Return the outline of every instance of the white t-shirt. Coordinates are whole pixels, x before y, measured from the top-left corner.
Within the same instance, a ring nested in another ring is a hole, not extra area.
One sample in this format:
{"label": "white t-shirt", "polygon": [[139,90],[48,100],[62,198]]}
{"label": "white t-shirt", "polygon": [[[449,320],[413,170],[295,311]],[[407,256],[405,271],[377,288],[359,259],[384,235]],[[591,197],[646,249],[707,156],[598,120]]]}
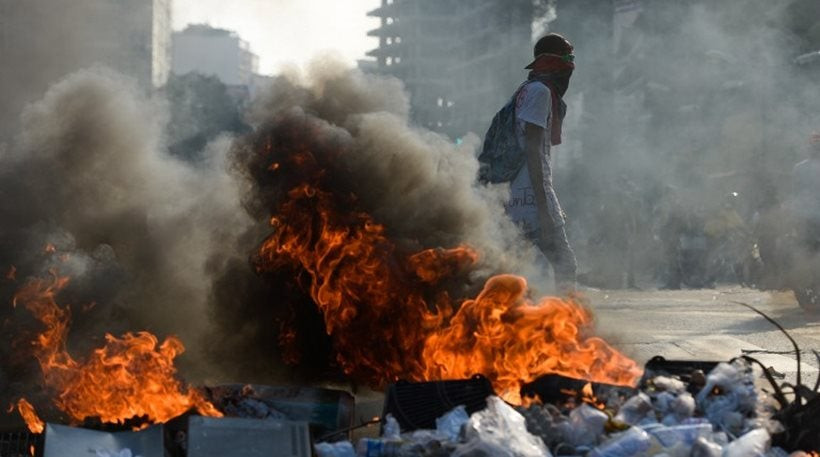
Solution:
{"label": "white t-shirt", "polygon": [[[525,148],[525,129],[526,123],[533,124],[544,129],[541,159],[544,180],[543,184],[547,199],[548,212],[556,226],[562,226],[566,221],[553,187],[551,168],[550,142],[551,134],[550,126],[551,106],[551,95],[550,90],[545,84],[535,81],[531,81],[524,84],[517,93],[515,110],[516,116],[516,133],[520,146]],[[537,205],[530,178],[527,161],[522,168],[512,182],[510,198],[505,205],[506,212],[512,220],[520,226],[526,235],[539,229]]]}

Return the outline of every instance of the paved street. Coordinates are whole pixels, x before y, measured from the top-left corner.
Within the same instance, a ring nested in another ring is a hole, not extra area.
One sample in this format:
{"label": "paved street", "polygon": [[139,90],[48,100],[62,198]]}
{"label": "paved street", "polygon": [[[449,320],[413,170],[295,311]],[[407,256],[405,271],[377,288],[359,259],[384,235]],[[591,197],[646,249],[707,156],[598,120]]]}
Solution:
{"label": "paved street", "polygon": [[589,290],[585,292],[595,312],[599,334],[642,364],[656,354],[669,359],[708,360],[724,361],[746,353],[787,376],[785,380],[793,381],[796,367],[792,345],[779,330],[753,311],[731,302],[743,302],[754,306],[780,323],[800,345],[802,352],[803,383],[813,386],[819,365],[811,350],[820,350],[820,313],[808,313],[798,307],[791,293],[781,292],[764,292],[739,288],[721,288],[705,290],[657,291],[621,291]]}

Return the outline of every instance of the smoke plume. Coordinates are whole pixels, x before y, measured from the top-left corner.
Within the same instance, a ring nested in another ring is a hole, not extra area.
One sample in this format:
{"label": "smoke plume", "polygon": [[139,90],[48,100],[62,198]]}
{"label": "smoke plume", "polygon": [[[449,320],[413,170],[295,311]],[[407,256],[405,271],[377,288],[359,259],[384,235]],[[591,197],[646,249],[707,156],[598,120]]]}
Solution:
{"label": "smoke plume", "polygon": [[[221,139],[210,146],[207,164],[194,168],[164,154],[163,127],[167,119],[165,107],[158,101],[146,100],[129,80],[101,68],[77,72],[51,87],[42,99],[26,108],[22,118],[22,128],[14,144],[0,156],[0,194],[4,203],[0,208],[0,258],[4,268],[15,272],[2,283],[3,298],[8,299],[28,276],[44,276],[51,270],[71,277],[71,284],[59,300],[72,306],[73,314],[70,347],[81,353],[98,343],[107,331],[116,334],[126,331],[147,330],[163,335],[176,334],[190,346],[189,363],[201,358],[199,341],[208,333],[209,321],[205,306],[210,290],[209,269],[220,255],[227,257],[235,239],[250,222],[239,204],[239,187],[226,171],[224,156],[229,141]],[[15,309],[16,319],[5,320],[3,365],[16,374],[11,381],[20,381],[27,370],[14,368],[26,351],[15,351],[20,342],[24,310]],[[13,312],[4,307],[3,314]]]}
{"label": "smoke plume", "polygon": [[[504,271],[527,275],[537,287],[546,285],[544,267],[532,246],[523,240],[518,231],[504,215],[502,203],[506,190],[503,186],[486,188],[476,185],[475,135],[458,145],[443,136],[412,126],[408,118],[408,99],[399,80],[365,74],[325,59],[314,64],[306,75],[280,76],[266,97],[258,101],[251,117],[256,126],[256,132],[236,143],[232,155],[236,168],[251,185],[242,199],[249,215],[257,221],[248,238],[259,242],[273,210],[283,203],[289,191],[305,178],[286,166],[272,170],[269,149],[304,152],[322,173],[325,189],[341,195],[354,195],[349,211],[363,211],[385,227],[387,237],[408,255],[423,249],[469,245],[480,253],[479,265],[461,286],[460,293],[474,292],[488,275]],[[294,285],[294,277],[268,278],[261,285],[247,269],[247,253],[243,248],[215,290],[215,297],[229,297],[227,301],[212,301],[226,337],[242,347],[223,346],[227,353],[244,352],[254,361],[268,357],[258,349],[270,347],[271,320],[279,320],[278,328],[296,329],[296,346],[304,349],[301,359],[328,359],[332,351],[321,321],[303,288]],[[231,297],[240,283],[253,290],[238,293],[247,299],[239,303]],[[262,323],[242,320],[243,315],[263,316]]]}

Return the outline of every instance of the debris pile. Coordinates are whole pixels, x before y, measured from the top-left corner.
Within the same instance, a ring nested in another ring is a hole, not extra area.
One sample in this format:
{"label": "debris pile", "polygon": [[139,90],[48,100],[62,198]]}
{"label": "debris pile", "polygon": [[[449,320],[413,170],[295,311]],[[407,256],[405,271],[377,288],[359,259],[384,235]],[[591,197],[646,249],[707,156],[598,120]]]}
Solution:
{"label": "debris pile", "polygon": [[636,456],[695,457],[793,456],[806,455],[799,451],[791,453],[773,444],[773,438],[784,432],[784,426],[775,419],[776,406],[764,392],[755,386],[755,373],[750,362],[741,358],[718,364],[705,375],[700,369],[683,375],[659,374],[648,370],[639,389],[600,387],[593,396],[587,388],[582,395],[568,396],[565,401],[553,403],[534,403],[527,406],[511,406],[495,395],[488,398],[486,408],[468,415],[463,405],[439,417],[435,429],[401,430],[395,418],[389,414],[384,418],[381,438],[363,438],[357,442],[318,443],[315,452],[321,457],[439,456],[497,456],[520,457],[553,456],[619,457]]}

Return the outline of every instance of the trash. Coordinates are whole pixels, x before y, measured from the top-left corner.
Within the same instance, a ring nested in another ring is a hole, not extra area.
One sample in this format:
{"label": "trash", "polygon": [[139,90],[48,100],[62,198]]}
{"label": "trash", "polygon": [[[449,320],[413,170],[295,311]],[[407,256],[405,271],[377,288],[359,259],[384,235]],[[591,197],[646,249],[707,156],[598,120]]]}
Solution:
{"label": "trash", "polygon": [[658,390],[670,392],[675,393],[683,393],[686,389],[685,383],[681,380],[666,376],[657,376],[651,380],[651,384]]}
{"label": "trash", "polygon": [[314,445],[314,450],[317,457],[356,457],[356,452],[351,442],[347,441],[339,441],[341,442],[330,443],[322,442]]}
{"label": "trash", "polygon": [[648,450],[651,445],[651,439],[648,433],[637,427],[632,427],[626,431],[618,434],[608,441],[593,449],[588,457],[630,457],[638,455]]}
{"label": "trash", "polygon": [[191,415],[187,417],[186,439],[184,445],[186,457],[247,457],[263,455],[274,457],[308,457],[311,453],[311,445],[308,422],[284,421],[271,419],[215,418]]}
{"label": "trash", "polygon": [[576,446],[592,446],[596,445],[604,430],[604,426],[609,419],[608,415],[602,411],[586,404],[582,404],[570,413],[569,430],[569,436],[566,436],[568,442]]}
{"label": "trash", "polygon": [[757,395],[751,366],[744,359],[736,359],[732,364],[722,363],[708,374],[706,384],[697,395],[697,405],[712,424],[734,435],[739,435],[745,427],[745,419],[754,415],[757,402]]}
{"label": "trash", "polygon": [[712,426],[708,423],[670,426],[659,425],[645,430],[665,448],[671,448],[681,443],[688,447],[692,447],[698,439],[711,437],[712,431]]}
{"label": "trash", "polygon": [[383,438],[389,440],[399,440],[401,433],[400,427],[396,419],[390,414],[388,414],[385,419],[385,423],[382,434]]}
{"label": "trash", "polygon": [[700,436],[695,442],[692,448],[691,457],[721,457],[723,453],[723,447],[716,443]]}
{"label": "trash", "polygon": [[[331,432],[348,429],[353,426],[353,413],[355,400],[350,393],[340,390],[302,386],[273,386],[250,384],[227,384],[208,388],[209,400],[228,417],[287,420],[309,422],[312,434],[322,437]],[[343,434],[336,439],[348,438]]]}
{"label": "trash", "polygon": [[487,406],[485,410],[473,413],[465,427],[465,438],[467,442],[463,445],[458,447],[452,457],[479,455],[506,457],[539,457],[552,456],[541,439],[531,434],[527,430],[524,417],[498,397],[492,396],[487,399]]}
{"label": "trash", "polygon": [[401,441],[365,438],[360,440],[356,448],[356,455],[360,457],[395,457],[399,455],[399,450],[402,445]]}
{"label": "trash", "polygon": [[636,425],[646,418],[647,414],[653,411],[652,403],[650,397],[645,393],[641,392],[632,397],[623,404],[615,417],[616,421],[631,425]]}
{"label": "trash", "polygon": [[724,453],[724,457],[751,457],[764,456],[769,448],[771,439],[769,433],[764,429],[754,429],[728,444]]}
{"label": "trash", "polygon": [[75,427],[71,427],[47,423],[45,429],[45,436],[43,457],[149,457],[157,455],[163,455],[163,431],[161,426],[153,426],[138,432],[127,431],[111,433]]}
{"label": "trash", "polygon": [[466,411],[466,407],[464,405],[460,405],[444,415],[436,419],[436,429],[439,434],[454,442],[458,441],[463,426],[469,421],[469,417]]}
{"label": "trash", "polygon": [[672,413],[680,421],[684,420],[693,416],[695,411],[696,405],[694,397],[689,392],[684,392],[678,396],[672,404]]}

